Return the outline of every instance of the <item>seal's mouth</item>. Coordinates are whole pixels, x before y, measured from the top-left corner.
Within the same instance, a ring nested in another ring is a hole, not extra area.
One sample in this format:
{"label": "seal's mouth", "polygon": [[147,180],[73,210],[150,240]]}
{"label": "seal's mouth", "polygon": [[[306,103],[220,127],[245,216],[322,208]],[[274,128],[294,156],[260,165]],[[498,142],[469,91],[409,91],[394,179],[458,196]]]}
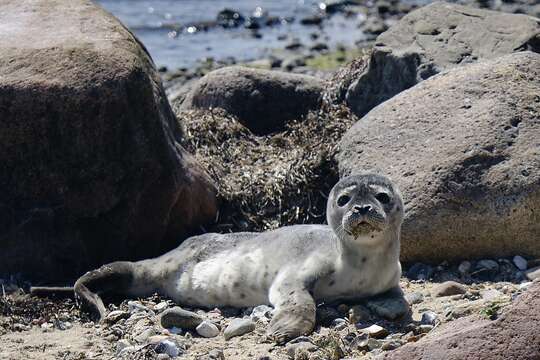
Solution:
{"label": "seal's mouth", "polygon": [[351,236],[356,238],[362,235],[365,235],[383,230],[384,226],[384,221],[378,221],[370,216],[366,216],[353,214],[345,219],[343,226],[344,230]]}

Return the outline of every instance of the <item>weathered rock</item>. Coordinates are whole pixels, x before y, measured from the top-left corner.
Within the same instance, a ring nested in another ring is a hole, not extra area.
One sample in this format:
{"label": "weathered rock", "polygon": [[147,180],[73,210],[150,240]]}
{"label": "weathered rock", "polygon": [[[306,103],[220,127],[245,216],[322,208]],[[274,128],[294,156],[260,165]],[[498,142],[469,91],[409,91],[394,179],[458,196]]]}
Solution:
{"label": "weathered rock", "polygon": [[389,320],[395,320],[409,314],[410,310],[410,306],[403,296],[381,296],[366,300],[366,307],[379,316]]}
{"label": "weathered rock", "polygon": [[433,296],[437,297],[441,297],[454,295],[463,294],[467,291],[467,288],[463,285],[454,281],[447,281],[437,285],[433,288],[432,292]]}
{"label": "weathered rock", "polygon": [[525,273],[527,278],[530,280],[540,279],[540,266],[538,267],[537,267],[530,269]]}
{"label": "weathered rock", "polygon": [[224,332],[224,336],[226,340],[228,340],[234,337],[241,336],[247,333],[251,332],[255,330],[255,323],[250,319],[242,319],[236,318],[238,319],[233,319],[227,327]]}
{"label": "weathered rock", "polygon": [[402,261],[420,261],[432,263],[470,258],[511,256],[517,254],[540,256],[540,156],[540,124],[537,120],[540,115],[540,55],[532,52],[521,52],[496,59],[457,68],[431,78],[380,105],[352,127],[342,138],[338,159],[341,176],[370,170],[391,176],[401,189],[404,197],[406,213],[402,229]]}
{"label": "weathered rock", "polygon": [[135,37],[115,18],[88,0],[41,0],[29,1],[7,0],[0,3],[0,21],[3,31],[0,40],[0,142],[0,249],[0,273],[21,272],[32,278],[57,281],[79,275],[86,270],[114,260],[148,258],[174,246],[190,231],[215,217],[216,209],[215,190],[208,177],[178,143],[183,135],[165,96],[159,77],[150,57]]}
{"label": "weathered rock", "polygon": [[206,338],[210,338],[215,337],[219,334],[219,330],[217,326],[209,321],[204,320],[206,321],[201,322],[196,328],[197,333],[201,336]]}
{"label": "weathered rock", "polygon": [[384,338],[387,334],[388,336],[388,330],[378,325],[375,324],[365,328],[359,330],[373,338]]}
{"label": "weathered rock", "polygon": [[310,342],[298,342],[296,343],[289,344],[286,346],[286,350],[288,355],[291,359],[296,359],[298,354],[302,352],[314,352],[318,350],[318,347]]}
{"label": "weathered rock", "polygon": [[310,76],[236,66],[216,70],[204,76],[187,96],[182,104],[181,109],[210,108],[221,108],[238,117],[239,121],[252,131],[258,133],[267,133],[282,129],[288,121],[300,118],[310,110],[319,106],[324,85],[323,81]]}
{"label": "weathered rock", "polygon": [[540,26],[537,19],[525,15],[511,14],[480,9],[475,9],[454,4],[438,2],[424,7],[412,12],[404,17],[395,25],[377,37],[367,70],[352,83],[346,95],[346,101],[356,114],[363,115],[380,103],[423,80],[446,69],[467,63],[494,58],[517,51],[527,50],[540,51]]}
{"label": "weathered rock", "polygon": [[497,320],[492,321],[484,319],[474,315],[444,324],[416,343],[406,345],[390,353],[385,354],[382,358],[403,360],[416,359],[449,360],[466,359],[491,360],[514,359],[540,359],[540,334],[537,330],[540,326],[540,283],[535,283],[511,305],[507,308]]}
{"label": "weathered rock", "polygon": [[165,328],[173,328],[173,327],[191,330],[193,330],[205,320],[201,316],[193,312],[185,310],[179,307],[173,307],[173,308],[165,310],[161,316],[161,325]]}
{"label": "weathered rock", "polygon": [[526,270],[527,270],[527,260],[522,257],[518,255],[517,255],[513,257],[513,263],[518,269],[523,271]]}

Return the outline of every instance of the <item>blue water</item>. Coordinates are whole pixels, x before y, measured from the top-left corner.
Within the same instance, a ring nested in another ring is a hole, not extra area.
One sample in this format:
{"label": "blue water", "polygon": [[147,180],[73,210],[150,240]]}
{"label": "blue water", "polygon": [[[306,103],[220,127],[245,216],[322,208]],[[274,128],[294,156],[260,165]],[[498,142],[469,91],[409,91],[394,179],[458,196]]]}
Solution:
{"label": "blue water", "polygon": [[[147,48],[158,66],[165,66],[170,69],[192,66],[199,61],[209,58],[220,60],[233,57],[241,61],[257,59],[269,54],[276,49],[282,48],[291,38],[297,38],[307,45],[323,41],[332,47],[342,44],[350,47],[355,41],[363,38],[362,32],[357,28],[358,22],[365,19],[347,18],[337,15],[328,20],[322,34],[319,28],[300,25],[299,20],[303,17],[317,13],[318,1],[308,0],[94,0],[117,17],[137,35]],[[228,29],[217,28],[206,32],[200,31],[191,34],[186,31],[178,33],[173,30],[196,22],[214,20],[221,9],[228,8],[235,9],[247,17],[256,11],[258,6],[270,15],[284,18],[295,17],[295,21],[272,27],[265,27],[259,31],[263,38],[257,39],[252,36],[252,31],[244,28]],[[321,38],[313,41],[309,35],[315,32],[321,33]],[[288,36],[287,40],[283,40],[284,35]]]}

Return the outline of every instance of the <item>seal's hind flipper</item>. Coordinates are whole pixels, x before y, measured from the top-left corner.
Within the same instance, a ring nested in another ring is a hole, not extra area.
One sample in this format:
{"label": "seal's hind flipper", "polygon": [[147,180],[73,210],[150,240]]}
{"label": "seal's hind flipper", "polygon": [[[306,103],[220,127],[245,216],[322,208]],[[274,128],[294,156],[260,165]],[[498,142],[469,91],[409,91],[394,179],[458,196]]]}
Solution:
{"label": "seal's hind flipper", "polygon": [[30,287],[30,294],[33,296],[39,297],[41,298],[46,297],[63,298],[61,299],[70,298],[75,298],[74,287]]}
{"label": "seal's hind flipper", "polygon": [[102,266],[98,269],[88,272],[76,281],[74,288],[74,292],[80,299],[83,305],[91,314],[96,320],[100,321],[104,319],[107,313],[106,308],[100,295],[109,295],[113,294],[120,295],[126,295],[132,285],[134,276],[133,267],[133,263],[129,262],[116,262]]}

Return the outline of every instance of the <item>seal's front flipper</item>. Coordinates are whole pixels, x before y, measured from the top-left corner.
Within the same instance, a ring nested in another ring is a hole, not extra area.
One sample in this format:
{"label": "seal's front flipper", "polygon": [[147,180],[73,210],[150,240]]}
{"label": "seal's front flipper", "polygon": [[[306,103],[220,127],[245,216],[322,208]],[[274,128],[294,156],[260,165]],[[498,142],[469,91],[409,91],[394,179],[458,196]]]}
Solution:
{"label": "seal's front flipper", "polygon": [[88,272],[76,281],[74,288],[74,292],[80,299],[83,306],[91,313],[92,317],[98,321],[103,320],[107,313],[106,308],[100,295],[126,295],[133,284],[134,276],[134,264],[130,262],[116,262],[102,266],[99,269]]}
{"label": "seal's front flipper", "polygon": [[267,333],[278,345],[300,336],[309,334],[313,331],[315,324],[316,305],[312,296],[305,285],[301,282],[294,282],[284,279],[284,280],[274,284],[270,290],[270,300],[276,309],[269,327]]}

